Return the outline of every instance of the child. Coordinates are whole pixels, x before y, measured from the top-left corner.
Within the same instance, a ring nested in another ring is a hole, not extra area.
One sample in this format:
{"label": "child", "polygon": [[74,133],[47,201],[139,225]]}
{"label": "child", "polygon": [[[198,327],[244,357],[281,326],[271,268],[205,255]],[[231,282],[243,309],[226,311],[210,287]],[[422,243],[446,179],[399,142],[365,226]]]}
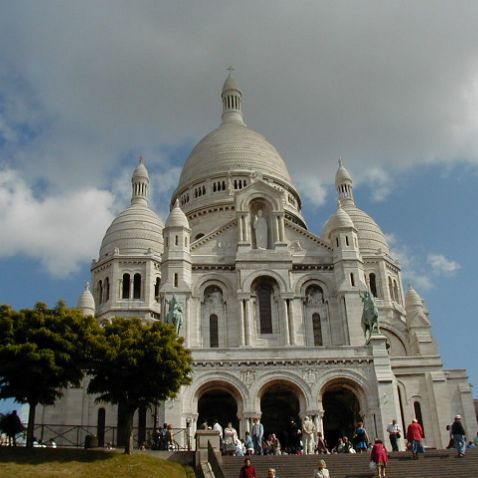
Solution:
{"label": "child", "polygon": [[386,449],[383,443],[380,439],[375,439],[375,443],[372,449],[371,456],[371,461],[375,463],[377,468],[378,477],[381,478],[386,476],[385,471],[388,461],[388,454]]}

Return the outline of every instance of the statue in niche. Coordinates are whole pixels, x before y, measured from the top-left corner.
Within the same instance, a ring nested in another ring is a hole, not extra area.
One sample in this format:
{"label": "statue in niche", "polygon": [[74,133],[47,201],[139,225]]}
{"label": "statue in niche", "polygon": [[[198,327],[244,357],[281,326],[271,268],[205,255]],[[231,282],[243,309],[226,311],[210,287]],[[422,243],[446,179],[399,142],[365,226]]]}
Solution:
{"label": "statue in niche", "polygon": [[310,305],[321,305],[323,302],[323,294],[321,289],[317,287],[313,287],[308,290],[307,297],[307,304]]}
{"label": "statue in niche", "polygon": [[219,288],[215,288],[213,289],[208,291],[206,297],[206,302],[211,306],[217,306],[221,304],[222,302],[222,293],[220,289]]}
{"label": "statue in niche", "polygon": [[268,228],[267,219],[263,215],[263,210],[259,209],[253,223],[253,227],[255,235],[256,249],[268,249]]}

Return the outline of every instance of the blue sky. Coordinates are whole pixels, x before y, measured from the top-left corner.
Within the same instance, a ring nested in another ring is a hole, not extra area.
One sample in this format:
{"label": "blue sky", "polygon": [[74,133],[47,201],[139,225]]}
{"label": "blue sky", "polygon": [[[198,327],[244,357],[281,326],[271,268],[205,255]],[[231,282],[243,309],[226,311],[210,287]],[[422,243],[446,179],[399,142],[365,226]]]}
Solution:
{"label": "blue sky", "polygon": [[339,155],[354,178],[355,202],[375,219],[388,236],[393,254],[400,259],[405,289],[409,281],[427,302],[434,335],[447,368],[467,368],[472,383],[478,388],[478,369],[473,355],[478,329],[473,308],[476,284],[478,220],[474,205],[478,178],[478,57],[476,53],[478,6],[475,2],[300,1],[294,2],[184,2],[142,1],[58,2],[0,2],[0,215],[0,300],[17,308],[32,307],[38,300],[54,305],[59,298],[74,306],[89,276],[89,264],[97,255],[103,234],[113,218],[129,203],[131,174],[141,153],[144,157],[152,179],[152,204],[164,220],[182,165],[196,142],[220,123],[220,89],[230,64],[243,90],[246,122],[274,143],[288,165],[304,204],[304,214],[312,231],[319,233],[335,207],[334,178]]}

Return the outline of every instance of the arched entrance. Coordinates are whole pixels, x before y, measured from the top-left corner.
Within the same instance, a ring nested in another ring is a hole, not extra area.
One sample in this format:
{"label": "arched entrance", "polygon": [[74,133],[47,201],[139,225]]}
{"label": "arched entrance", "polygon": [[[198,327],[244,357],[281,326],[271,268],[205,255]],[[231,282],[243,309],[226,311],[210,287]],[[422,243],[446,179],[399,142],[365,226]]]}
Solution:
{"label": "arched entrance", "polygon": [[262,415],[261,420],[263,424],[266,438],[271,433],[275,433],[280,440],[283,450],[290,449],[295,446],[296,434],[292,420],[295,424],[297,428],[301,428],[300,413],[300,402],[297,392],[290,385],[282,383],[275,383],[266,389],[261,398],[261,407]]}
{"label": "arched entrance", "polygon": [[362,420],[360,413],[360,404],[356,394],[348,387],[341,385],[336,385],[331,387],[324,393],[322,401],[324,410],[323,424],[324,430],[324,435],[330,448],[337,446],[338,438],[346,436],[351,439],[354,433],[355,427],[357,422]]}
{"label": "arched entrance", "polygon": [[219,388],[217,389],[209,390],[201,396],[198,402],[198,428],[206,419],[210,427],[212,426],[216,418],[223,428],[224,428],[230,420],[239,433],[239,422],[237,416],[237,404],[235,399],[230,392]]}

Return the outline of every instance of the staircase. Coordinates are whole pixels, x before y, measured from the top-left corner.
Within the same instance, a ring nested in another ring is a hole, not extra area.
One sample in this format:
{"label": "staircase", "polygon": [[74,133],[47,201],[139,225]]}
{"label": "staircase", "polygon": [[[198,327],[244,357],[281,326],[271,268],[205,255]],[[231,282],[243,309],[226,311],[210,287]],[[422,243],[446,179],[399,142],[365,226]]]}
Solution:
{"label": "staircase", "polygon": [[[312,474],[320,459],[325,459],[331,478],[371,478],[377,476],[377,472],[369,469],[370,454],[359,454],[310,455],[296,456],[289,455],[273,456],[252,456],[251,461],[256,469],[258,478],[265,478],[267,474],[267,469],[271,467],[276,469],[279,478],[312,478]],[[419,455],[419,460],[412,460],[411,453],[403,452],[391,453],[386,472],[387,478],[478,478],[478,448],[466,450],[465,458],[457,458],[455,450],[428,450],[425,454]],[[236,457],[224,456],[222,467],[224,478],[238,478],[240,469],[244,462],[244,457]]]}

